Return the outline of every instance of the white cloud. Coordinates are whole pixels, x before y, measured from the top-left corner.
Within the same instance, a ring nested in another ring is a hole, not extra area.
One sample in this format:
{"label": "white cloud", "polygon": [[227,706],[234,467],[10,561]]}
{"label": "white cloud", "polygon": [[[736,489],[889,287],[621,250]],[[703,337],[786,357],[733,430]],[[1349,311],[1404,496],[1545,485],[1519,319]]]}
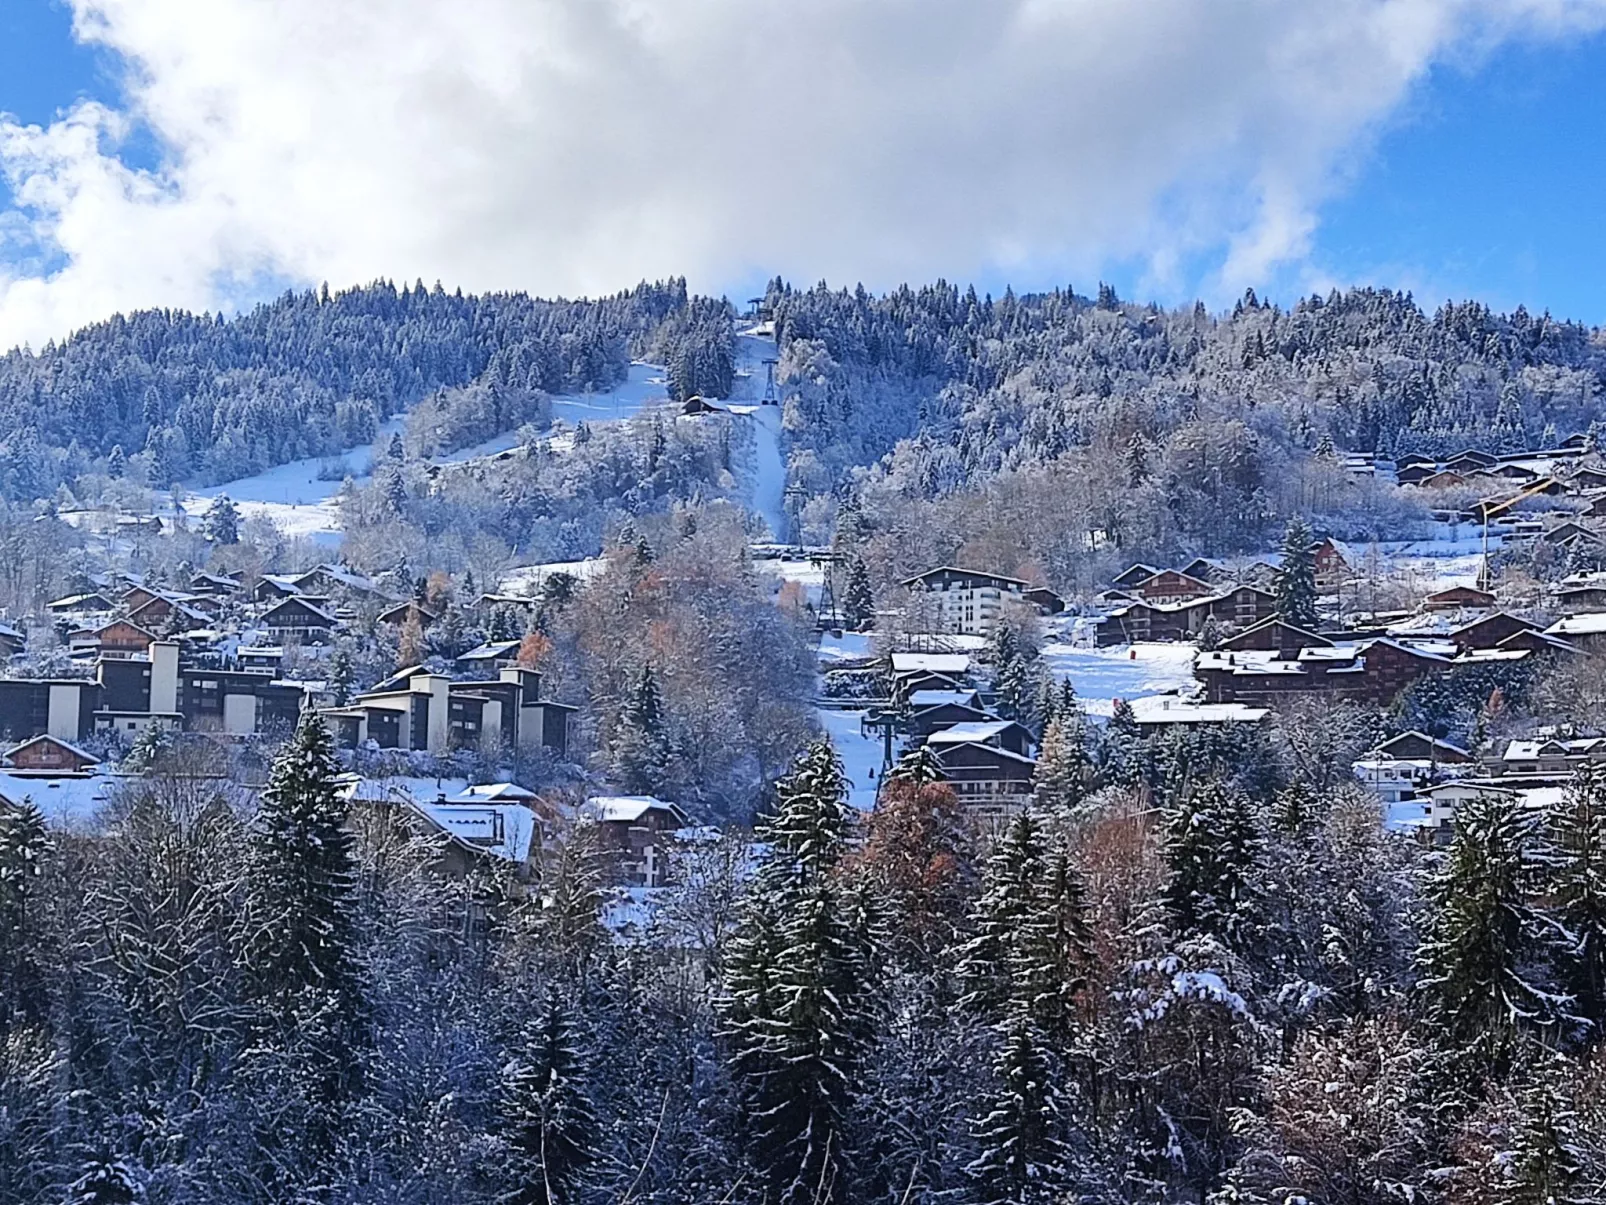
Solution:
{"label": "white cloud", "polygon": [[[1174,283],[1178,264],[1213,258],[1216,290],[1237,290],[1306,255],[1319,208],[1376,131],[1435,62],[1479,54],[1511,37],[1565,37],[1603,23],[1605,0],[941,0],[73,0],[81,34],[117,52],[130,67],[127,114],[84,105],[45,130],[0,123],[0,162],[21,202],[0,224],[1,345],[55,334],[116,309],[156,304],[218,308],[262,278],[346,284],[381,276],[567,294],[613,290],[641,278],[686,272],[698,288],[731,288],[759,272],[885,285],[901,279],[989,274],[1086,282],[1102,265],[1139,256]],[[130,171],[116,153],[131,121],[153,131],[164,156],[155,172]]]}

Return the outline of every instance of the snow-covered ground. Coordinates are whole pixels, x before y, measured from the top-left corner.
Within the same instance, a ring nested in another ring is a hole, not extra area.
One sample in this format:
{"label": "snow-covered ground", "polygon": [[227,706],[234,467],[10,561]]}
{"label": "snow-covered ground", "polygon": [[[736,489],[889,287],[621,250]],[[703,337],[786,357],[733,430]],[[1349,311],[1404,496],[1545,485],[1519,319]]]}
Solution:
{"label": "snow-covered ground", "polygon": [[866,736],[861,729],[861,723],[868,712],[864,710],[839,710],[820,708],[815,711],[819,722],[831,738],[843,763],[849,785],[848,800],[852,806],[866,812],[873,809],[884,760],[884,740],[878,731]]}
{"label": "snow-covered ground", "polygon": [[668,403],[667,372],[664,366],[634,361],[630,367],[627,379],[612,389],[596,393],[555,396],[552,400],[552,413],[554,420],[562,419],[570,423],[620,420],[632,417],[646,407]]}
{"label": "snow-covered ground", "polygon": [[844,632],[839,635],[823,634],[818,648],[818,662],[823,669],[839,663],[869,658],[872,654],[870,635],[866,633]]}
{"label": "snow-covered ground", "polygon": [[767,522],[776,540],[785,541],[791,534],[784,506],[786,467],[780,448],[780,407],[761,405],[768,379],[765,361],[779,358],[775,339],[753,327],[738,333],[735,340],[735,376],[729,401],[733,413],[751,418],[754,424],[755,452],[750,501],[751,508]]}
{"label": "snow-covered ground", "polygon": [[1088,714],[1107,718],[1112,712],[1115,698],[1130,700],[1141,696],[1188,691],[1196,684],[1192,672],[1195,649],[1192,644],[1152,642],[1096,648],[1079,647],[1068,643],[1048,642],[1042,647],[1042,656],[1057,678],[1069,678]]}
{"label": "snow-covered ground", "polygon": [[607,563],[606,558],[596,557],[576,561],[538,564],[518,567],[507,572],[500,581],[499,589],[502,593],[534,597],[547,578],[558,573],[564,573],[586,583],[606,571]]}

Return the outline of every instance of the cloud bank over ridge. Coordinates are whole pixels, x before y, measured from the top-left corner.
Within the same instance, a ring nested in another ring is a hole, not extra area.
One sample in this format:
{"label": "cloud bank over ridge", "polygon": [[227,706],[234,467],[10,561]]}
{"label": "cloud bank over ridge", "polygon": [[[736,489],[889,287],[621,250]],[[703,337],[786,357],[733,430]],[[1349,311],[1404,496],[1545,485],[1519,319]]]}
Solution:
{"label": "cloud bank over ridge", "polygon": [[[1511,38],[1572,39],[1606,25],[1606,0],[1144,0],[470,0],[73,0],[78,35],[112,50],[129,68],[123,109],[85,102],[42,129],[0,119],[0,162],[17,200],[0,218],[0,346],[50,337],[118,310],[158,304],[217,309],[275,282],[348,284],[380,276],[566,294],[608,292],[647,277],[686,273],[699,289],[731,289],[760,272],[882,285],[940,274],[1090,282],[1102,264],[1138,259],[1157,289],[1235,291],[1304,262],[1321,205],[1432,66],[1475,57]],[[121,151],[135,129],[154,140],[160,162],[140,170]]]}

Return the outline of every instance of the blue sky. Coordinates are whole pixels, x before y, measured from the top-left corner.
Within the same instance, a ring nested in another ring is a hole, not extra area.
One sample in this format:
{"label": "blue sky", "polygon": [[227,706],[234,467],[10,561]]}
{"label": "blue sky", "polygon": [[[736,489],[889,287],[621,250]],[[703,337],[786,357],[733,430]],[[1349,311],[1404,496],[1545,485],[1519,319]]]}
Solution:
{"label": "blue sky", "polygon": [[[1508,39],[1475,65],[1451,66],[1465,51],[1434,55],[1370,135],[1349,142],[1331,173],[1341,182],[1316,209],[1317,224],[1306,253],[1272,267],[1257,291],[1285,302],[1314,279],[1409,288],[1428,307],[1448,297],[1478,297],[1501,309],[1518,305],[1606,325],[1606,223],[1601,220],[1606,177],[1606,35]],[[253,247],[259,231],[226,231],[174,271],[155,261],[130,267],[90,245],[75,254],[91,265],[97,253],[110,264],[86,285],[57,290],[71,299],[59,309],[75,321],[122,304],[190,304],[239,295],[241,281],[329,278],[336,286],[381,273],[403,280],[418,275],[486,287],[486,254],[459,235],[454,245],[431,227],[434,213],[411,215],[357,256],[317,258],[320,237],[332,248],[367,240],[372,222],[321,225],[321,213],[289,231],[267,232],[306,256],[294,269],[229,261],[228,236]],[[110,51],[86,49],[72,39],[70,12],[57,0],[0,0],[0,111],[43,126],[84,96],[122,107],[118,60]],[[769,273],[766,236],[749,234],[741,258],[710,253],[694,227],[679,245],[667,238],[655,263],[620,248],[610,270],[643,276],[686,270],[696,287],[743,297]],[[877,286],[875,255],[900,231],[842,226],[840,238],[827,220],[823,238],[798,240],[788,274],[796,281],[860,270]],[[883,272],[965,279],[965,264],[981,262],[975,247],[960,247],[969,213],[960,199],[944,228],[955,243],[927,237],[918,255],[886,259]],[[1092,292],[1093,276],[1064,272],[1028,255],[1008,276],[983,268],[975,273],[978,286],[997,292],[1007,282],[1027,290],[1069,280],[1079,291]],[[1105,257],[1100,272],[1125,296],[1148,300],[1154,276],[1126,239],[1125,250]],[[1166,303],[1203,289],[1221,260],[1222,240],[1203,249],[1184,250]],[[533,291],[558,292],[541,278],[554,258],[550,248],[535,248],[516,283]],[[117,151],[124,163],[151,165],[151,142],[137,137]],[[128,19],[118,34],[136,46],[157,36]],[[234,213],[234,202],[196,204],[201,219]],[[245,84],[263,96],[281,71],[264,62],[261,81]],[[376,77],[380,89],[394,84],[399,96],[417,95],[407,80]],[[192,279],[188,294],[164,295],[162,281]],[[309,55],[307,79],[326,78],[335,72]],[[835,263],[812,272],[823,246],[840,253]],[[65,252],[33,260],[59,266],[71,257]],[[300,0],[282,0],[288,27]],[[522,198],[530,186],[510,177],[508,188]],[[363,47],[331,62],[352,65]],[[866,160],[848,153],[843,159],[861,171]],[[433,21],[445,11],[421,0]],[[574,256],[580,258],[586,243],[576,237]],[[26,322],[10,326],[31,336]]]}

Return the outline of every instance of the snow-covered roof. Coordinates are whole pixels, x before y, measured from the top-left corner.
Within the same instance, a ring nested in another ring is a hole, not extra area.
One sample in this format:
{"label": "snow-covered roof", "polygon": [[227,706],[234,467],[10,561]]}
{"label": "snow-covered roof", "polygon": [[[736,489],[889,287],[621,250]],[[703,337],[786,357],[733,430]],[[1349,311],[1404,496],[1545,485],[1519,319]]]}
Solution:
{"label": "snow-covered roof", "polygon": [[1544,630],[1545,635],[1562,637],[1582,635],[1593,635],[1606,633],[1606,612],[1591,612],[1563,618]]}
{"label": "snow-covered roof", "polygon": [[78,758],[90,764],[98,764],[100,759],[77,746],[61,738],[46,734],[42,734],[21,742],[10,749],[5,756],[12,758],[20,751],[41,742],[49,742],[59,746]]}
{"label": "snow-covered roof", "polygon": [[1170,696],[1151,696],[1128,700],[1135,720],[1140,725],[1204,724],[1263,721],[1270,713],[1269,709],[1252,707],[1235,703],[1193,703]]}
{"label": "snow-covered roof", "polygon": [[521,864],[529,859],[537,821],[534,812],[517,799],[535,797],[512,783],[470,784],[466,779],[401,776],[382,778],[349,776],[342,788],[342,796],[350,801],[401,804],[411,808],[448,836],[478,851]]}
{"label": "snow-covered roof", "polygon": [[464,661],[493,660],[506,656],[519,648],[521,642],[517,640],[486,642],[458,656],[457,660]]}
{"label": "snow-covered roof", "polygon": [[972,690],[942,690],[928,689],[913,692],[909,698],[911,708],[918,710],[926,708],[949,705],[970,706],[977,700],[977,693]]}
{"label": "snow-covered roof", "polygon": [[996,738],[1013,726],[1013,721],[1000,720],[996,721],[972,721],[953,725],[937,731],[927,738],[929,743],[946,744],[977,743],[984,744]]}
{"label": "snow-covered roof", "polygon": [[687,818],[683,810],[676,804],[658,799],[652,796],[637,795],[633,796],[594,796],[587,799],[580,812],[586,818],[601,822],[619,822],[634,823],[650,811],[660,810],[675,816],[684,827]]}
{"label": "snow-covered roof", "polygon": [[30,800],[48,822],[58,827],[81,825],[90,822],[110,799],[121,779],[110,774],[102,773],[81,777],[31,778],[0,771],[0,800],[16,806]]}
{"label": "snow-covered roof", "polygon": [[890,655],[893,674],[927,672],[948,675],[960,675],[970,672],[972,658],[966,653],[894,653]]}
{"label": "snow-covered roof", "polygon": [[447,834],[465,844],[499,858],[516,863],[528,862],[536,828],[536,816],[530,808],[516,803],[424,803],[413,801],[411,806]]}
{"label": "snow-covered roof", "polygon": [[459,803],[496,802],[531,802],[539,798],[536,793],[520,785],[508,782],[473,785],[450,798],[448,802]]}

